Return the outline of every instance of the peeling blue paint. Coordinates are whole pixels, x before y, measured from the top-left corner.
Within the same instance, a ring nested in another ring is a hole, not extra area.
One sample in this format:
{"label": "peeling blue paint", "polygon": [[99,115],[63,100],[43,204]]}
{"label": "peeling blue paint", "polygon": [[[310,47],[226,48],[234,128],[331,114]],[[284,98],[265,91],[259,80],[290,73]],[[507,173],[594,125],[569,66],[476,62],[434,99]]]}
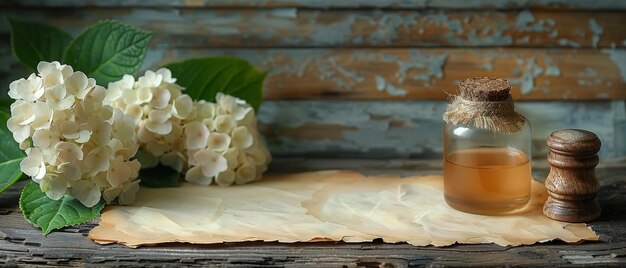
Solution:
{"label": "peeling blue paint", "polygon": [[570,46],[576,48],[580,48],[581,46],[580,44],[569,39],[567,39],[563,38],[559,40],[559,45],[564,46]]}
{"label": "peeling blue paint", "polygon": [[541,67],[535,63],[535,57],[530,57],[527,61],[525,66],[526,68],[523,73],[521,78],[510,79],[511,84],[521,84],[521,93],[526,94],[530,93],[535,87],[534,79],[540,75],[544,71]]}
{"label": "peeling blue paint", "polygon": [[392,96],[404,96],[407,94],[407,90],[403,89],[404,88],[397,87],[387,81],[382,77],[378,75],[376,75],[375,79],[376,83],[376,87],[378,91],[385,92]]}
{"label": "peeling blue paint", "polygon": [[579,73],[580,76],[587,77],[594,77],[598,74],[596,70],[592,68],[588,67],[586,69]]}
{"label": "peeling blue paint", "polygon": [[609,50],[608,53],[610,58],[618,67],[620,71],[621,76],[624,82],[626,82],[626,51],[622,50]]}
{"label": "peeling blue paint", "polygon": [[599,43],[600,38],[604,31],[602,27],[599,25],[595,19],[590,19],[589,22],[589,26],[593,34],[592,39],[592,44],[594,48],[597,48]]}
{"label": "peeling blue paint", "polygon": [[295,8],[282,8],[278,9],[273,9],[271,12],[272,16],[282,18],[287,18],[294,19],[298,17],[298,13],[297,15],[298,10]]}
{"label": "peeling blue paint", "polygon": [[[326,101],[265,101],[259,115],[259,121],[269,129],[278,130],[286,128],[294,128],[308,124],[337,125],[347,129],[342,131],[340,140],[321,139],[317,140],[300,140],[286,136],[272,137],[268,142],[270,148],[275,155],[292,155],[313,154],[335,156],[339,154],[371,158],[381,157],[436,156],[441,154],[443,147],[441,133],[443,126],[442,114],[445,110],[446,102],[438,101],[405,102],[401,101],[370,101],[367,106],[357,101],[330,102]],[[569,102],[565,101],[545,102],[516,102],[516,109],[526,116],[533,126],[532,138],[534,142],[533,157],[544,159],[547,153],[545,139],[552,131],[563,128],[582,128],[595,132],[602,139],[603,144],[600,155],[603,160],[615,159],[626,155],[622,129],[626,124],[624,101],[610,101]],[[392,126],[392,122],[403,122],[400,126],[396,125]]]}

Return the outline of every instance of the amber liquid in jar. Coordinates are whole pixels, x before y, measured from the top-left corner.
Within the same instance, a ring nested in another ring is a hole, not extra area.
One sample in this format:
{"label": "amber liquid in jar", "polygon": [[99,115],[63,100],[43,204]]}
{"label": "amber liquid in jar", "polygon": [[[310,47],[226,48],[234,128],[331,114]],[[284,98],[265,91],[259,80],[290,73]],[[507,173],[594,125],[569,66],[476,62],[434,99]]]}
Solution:
{"label": "amber liquid in jar", "polygon": [[512,148],[486,148],[465,149],[452,152],[445,156],[444,167],[444,190],[446,202],[455,209],[472,213],[490,215],[499,215],[511,213],[525,206],[529,200],[531,183],[531,161],[525,153]]}

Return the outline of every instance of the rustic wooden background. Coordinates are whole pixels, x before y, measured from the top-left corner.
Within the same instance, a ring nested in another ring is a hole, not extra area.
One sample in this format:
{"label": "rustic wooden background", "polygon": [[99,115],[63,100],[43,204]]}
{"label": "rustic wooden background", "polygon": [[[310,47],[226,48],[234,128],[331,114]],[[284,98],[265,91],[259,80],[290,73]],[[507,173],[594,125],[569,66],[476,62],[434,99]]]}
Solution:
{"label": "rustic wooden background", "polygon": [[[194,56],[215,55],[232,55],[241,57],[270,72],[265,84],[265,102],[258,116],[274,155],[283,156],[381,158],[418,158],[439,157],[442,149],[441,129],[443,125],[441,118],[448,95],[457,91],[456,83],[464,78],[478,75],[506,77],[512,82],[519,109],[533,124],[534,157],[545,157],[545,139],[551,131],[560,128],[583,128],[596,132],[603,141],[602,161],[615,161],[626,158],[626,1],[614,0],[482,0],[478,1],[374,0],[266,0],[254,1],[232,0],[102,0],[98,1],[78,0],[5,0],[0,2],[0,15],[51,23],[76,35],[83,27],[102,19],[116,19],[156,33],[143,68],[157,68],[166,63]],[[0,20],[0,87],[6,92],[9,81],[29,74],[11,55],[8,23]]]}

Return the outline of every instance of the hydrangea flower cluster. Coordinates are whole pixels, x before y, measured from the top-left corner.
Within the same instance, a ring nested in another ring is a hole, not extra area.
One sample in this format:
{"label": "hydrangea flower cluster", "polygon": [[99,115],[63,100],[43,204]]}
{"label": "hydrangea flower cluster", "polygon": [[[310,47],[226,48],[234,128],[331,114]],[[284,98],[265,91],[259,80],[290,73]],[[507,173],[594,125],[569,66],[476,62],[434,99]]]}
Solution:
{"label": "hydrangea flower cluster", "polygon": [[26,79],[21,79],[11,82],[8,95],[16,101],[11,105],[11,116],[7,122],[8,128],[27,155],[20,163],[21,171],[40,184],[41,189],[51,199],[58,200],[68,193],[89,208],[95,205],[103,198],[108,204],[116,199],[121,204],[131,204],[139,187],[138,172],[141,164],[136,160],[130,161],[138,149],[134,117],[103,103],[106,93],[103,87],[96,85],[95,80],[80,72],[74,72],[72,67],[55,62],[40,62],[37,67],[38,74],[32,74]]}
{"label": "hydrangea flower cluster", "polygon": [[189,95],[183,94],[183,88],[177,85],[169,70],[163,68],[156,71],[148,71],[136,81],[131,75],[124,76],[122,80],[110,83],[104,102],[122,110],[136,119],[138,138],[141,149],[136,156],[144,168],[152,167],[160,163],[181,172],[186,172],[185,177],[187,181],[203,185],[210,185],[214,179],[219,186],[247,183],[259,179],[272,158],[257,129],[256,116],[253,110],[245,101],[229,95],[218,93],[216,97],[217,103],[202,101],[194,102]]}

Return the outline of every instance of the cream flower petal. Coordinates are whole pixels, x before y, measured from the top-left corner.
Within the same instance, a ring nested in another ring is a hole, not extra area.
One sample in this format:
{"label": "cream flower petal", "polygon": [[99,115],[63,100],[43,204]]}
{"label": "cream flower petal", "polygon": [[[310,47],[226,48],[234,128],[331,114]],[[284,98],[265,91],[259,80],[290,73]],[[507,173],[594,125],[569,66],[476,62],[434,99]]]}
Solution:
{"label": "cream flower petal", "polygon": [[77,139],[80,137],[79,132],[80,131],[79,126],[76,122],[72,121],[63,121],[60,126],[60,130],[62,135],[65,139]]}
{"label": "cream flower petal", "polygon": [[132,116],[137,120],[141,119],[143,115],[143,109],[140,105],[134,104],[127,106],[124,112]]}
{"label": "cream flower petal", "polygon": [[111,162],[109,168],[107,172],[107,179],[112,186],[116,187],[120,186],[130,178],[130,170],[128,166],[124,161],[123,158],[118,156]]}
{"label": "cream flower petal", "polygon": [[208,147],[209,148],[215,151],[221,152],[227,150],[231,142],[231,137],[226,134],[222,133],[214,132],[210,134],[207,145]]}
{"label": "cream flower petal", "polygon": [[162,76],[162,81],[168,83],[174,83],[178,80],[176,78],[172,78],[172,75],[170,70],[166,68],[161,68],[157,70],[156,73],[157,74]]}
{"label": "cream flower petal", "polygon": [[206,176],[213,177],[217,175],[218,173],[223,171],[227,169],[227,162],[225,158],[220,154],[218,154],[207,149],[208,150],[203,150],[197,153],[196,153],[195,157],[200,161],[202,169],[203,174]]}
{"label": "cream flower petal", "polygon": [[194,105],[196,105],[196,110],[198,110],[198,116],[201,118],[211,119],[215,117],[216,113],[216,106],[214,103],[206,102],[198,102]]}
{"label": "cream flower petal", "polygon": [[134,160],[125,162],[128,167],[130,171],[130,178],[137,178],[139,174],[139,170],[141,169],[141,165],[139,161],[136,159]]}
{"label": "cream flower petal", "polygon": [[40,97],[44,95],[44,88],[42,84],[43,83],[42,79],[36,76],[32,75],[27,79],[21,79],[16,81],[14,85],[15,90],[14,91],[20,98],[26,101],[37,101]]}
{"label": "cream flower petal", "polygon": [[61,68],[61,64],[57,61],[48,62],[44,61],[40,61],[37,66],[38,73],[45,74],[55,69],[59,69]]}
{"label": "cream flower petal", "polygon": [[253,111],[251,107],[247,106],[237,106],[237,108],[232,112],[232,116],[233,116],[235,120],[240,121],[244,119],[247,115]]}
{"label": "cream flower petal", "polygon": [[161,156],[160,161],[163,165],[170,167],[179,172],[181,172],[183,169],[185,165],[185,160],[183,156],[176,152],[172,151],[167,153],[166,153]]}
{"label": "cream flower petal", "polygon": [[67,181],[73,181],[77,180],[81,178],[82,172],[81,168],[75,163],[74,162],[70,162],[68,163],[64,163],[58,166],[60,172],[59,177],[60,177]]}
{"label": "cream flower petal", "polygon": [[173,102],[172,108],[172,112],[173,116],[174,116],[181,119],[185,119],[191,116],[191,115],[193,111],[193,101],[189,95],[183,94],[176,98]]}
{"label": "cream flower petal", "polygon": [[97,147],[90,151],[85,158],[85,168],[89,169],[89,174],[95,175],[100,172],[105,171],[109,169],[111,154],[111,150],[107,147]]}
{"label": "cream flower petal", "polygon": [[199,122],[191,122],[185,126],[184,132],[185,134],[185,144],[187,149],[202,149],[206,147],[209,135],[209,131],[207,127],[203,124]]}
{"label": "cream flower petal", "polygon": [[53,112],[51,108],[44,102],[36,102],[34,105],[34,110],[35,118],[31,125],[32,128],[36,130],[50,128],[52,121]]}
{"label": "cream flower petal", "polygon": [[169,109],[157,109],[150,111],[150,112],[148,116],[148,120],[151,121],[159,123],[163,123],[168,121],[171,117],[171,113]]}
{"label": "cream flower petal", "polygon": [[69,94],[74,95],[79,99],[84,99],[87,92],[86,91],[89,83],[88,78],[84,73],[79,71],[72,74],[65,80],[65,85]]}
{"label": "cream flower petal", "polygon": [[98,145],[106,145],[110,139],[112,131],[112,127],[109,123],[102,121],[93,121],[89,123],[92,127],[91,140],[95,142]]}
{"label": "cream flower petal", "polygon": [[38,147],[42,149],[45,149],[55,145],[59,142],[59,138],[57,133],[49,130],[41,129],[35,131],[32,138],[33,144],[36,147]]}
{"label": "cream flower petal", "polygon": [[46,173],[46,168],[41,150],[35,148],[31,148],[26,151],[27,155],[20,163],[20,168],[23,173],[35,179],[39,180],[43,178]]}
{"label": "cream flower petal", "polygon": [[235,176],[236,176],[235,172],[231,170],[226,170],[222,172],[221,172],[216,176],[215,180],[218,185],[223,187],[232,185],[235,180]]}
{"label": "cream flower petal", "polygon": [[140,87],[148,87],[146,88],[158,87],[161,83],[163,79],[162,75],[156,73],[153,71],[149,70],[145,72],[144,76],[143,76],[138,79],[138,83]]}
{"label": "cream flower petal", "polygon": [[132,204],[135,200],[136,195],[139,190],[139,180],[136,180],[131,182],[124,184],[123,189],[121,192],[119,196],[118,203],[121,205],[128,205]]}
{"label": "cream flower petal", "polygon": [[247,165],[243,165],[236,170],[236,176],[235,183],[238,184],[243,184],[248,183],[255,180],[257,175],[255,166],[246,164]]}
{"label": "cream flower petal", "polygon": [[120,194],[122,190],[122,188],[109,188],[111,189],[106,189],[102,194],[102,196],[107,204],[109,204],[115,200]]}
{"label": "cream flower petal", "polygon": [[245,126],[240,126],[236,128],[235,129],[232,134],[232,142],[235,147],[243,149],[248,148],[253,145],[253,137],[249,131]]}
{"label": "cream flower petal", "polygon": [[121,114],[118,119],[116,119],[113,123],[112,129],[112,133],[113,137],[119,138],[121,139],[135,137],[135,121],[133,116],[125,114],[119,109],[115,109],[117,113]]}
{"label": "cream flower petal", "polygon": [[230,148],[226,150],[223,155],[227,161],[227,163],[228,167],[233,168],[237,166],[238,164],[238,159],[239,149],[235,148]]}
{"label": "cream flower petal", "polygon": [[166,89],[160,88],[156,87],[158,88],[152,88],[152,94],[153,96],[149,103],[150,106],[157,109],[161,109],[165,108],[168,104],[170,100],[171,96],[170,92]]}
{"label": "cream flower petal", "polygon": [[215,120],[214,122],[214,126],[217,131],[225,133],[229,133],[236,125],[236,123],[232,116],[228,115],[218,115]]}
{"label": "cream flower petal", "polygon": [[84,143],[88,142],[91,136],[91,132],[87,130],[83,129],[84,130],[80,130],[78,134],[78,138],[74,140],[79,143]]}
{"label": "cream flower petal", "polygon": [[151,89],[148,87],[139,87],[135,92],[135,97],[137,100],[139,104],[147,103],[150,102],[153,97]]}
{"label": "cream flower petal", "polygon": [[35,105],[34,103],[27,102],[19,100],[12,104],[10,108],[12,120],[17,124],[22,125],[27,125],[32,123],[36,118],[36,114],[34,113]]}
{"label": "cream flower petal", "polygon": [[26,140],[23,141],[19,143],[19,147],[21,150],[25,150],[29,148],[30,146],[30,141]]}
{"label": "cream flower petal", "polygon": [[172,129],[172,123],[169,121],[163,122],[165,123],[160,123],[152,121],[149,121],[145,123],[145,127],[152,132],[156,134],[163,135],[167,135]]}
{"label": "cream flower petal", "polygon": [[31,130],[30,126],[26,125],[26,126],[19,125],[13,118],[9,118],[7,121],[7,127],[12,133],[14,140],[19,143],[25,142],[30,136]]}
{"label": "cream flower petal", "polygon": [[51,175],[48,175],[43,177],[41,181],[40,186],[41,191],[45,193],[50,199],[55,200],[59,200],[64,196],[67,191],[67,181],[63,177]]}
{"label": "cream flower petal", "polygon": [[83,180],[72,183],[70,190],[70,194],[77,199],[84,205],[87,207],[92,207],[99,203],[101,198],[101,194],[100,190],[95,183]]}
{"label": "cream flower petal", "polygon": [[151,154],[156,156],[160,156],[171,149],[171,147],[167,144],[161,142],[155,141],[150,141],[152,142],[148,142],[145,146],[145,150]]}
{"label": "cream flower petal", "polygon": [[79,146],[73,143],[67,142],[60,142],[55,145],[55,148],[57,152],[57,156],[58,160],[62,163],[65,163],[83,159],[83,153]]}
{"label": "cream flower petal", "polygon": [[22,98],[20,94],[17,90],[17,84],[21,82],[21,80],[25,80],[24,78],[20,78],[20,79],[14,81],[10,83],[8,93],[9,97],[15,100],[21,100]]}
{"label": "cream flower petal", "polygon": [[191,168],[186,172],[185,176],[185,180],[189,182],[194,183],[201,185],[209,185],[212,183],[213,177],[204,175],[202,168],[198,166],[196,166]]}
{"label": "cream flower petal", "polygon": [[151,131],[144,127],[141,127],[138,129],[137,136],[140,142],[145,143],[149,142],[155,139],[155,136]]}

